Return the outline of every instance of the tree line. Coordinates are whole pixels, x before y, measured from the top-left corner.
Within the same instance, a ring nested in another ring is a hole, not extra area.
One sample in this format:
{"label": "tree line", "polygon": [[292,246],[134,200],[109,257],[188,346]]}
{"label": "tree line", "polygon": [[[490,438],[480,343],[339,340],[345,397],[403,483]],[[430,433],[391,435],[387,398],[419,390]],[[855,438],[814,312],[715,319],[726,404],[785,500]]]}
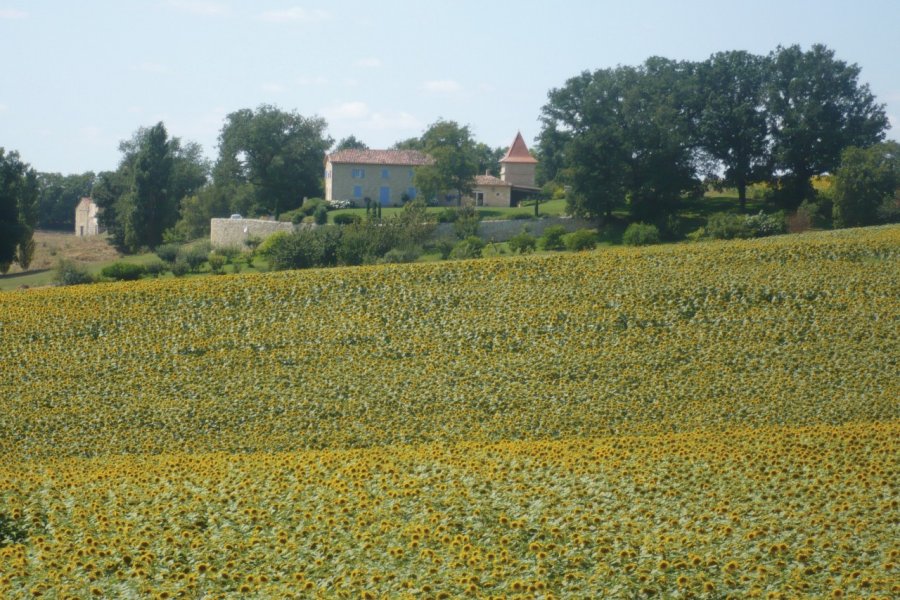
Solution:
{"label": "tree line", "polygon": [[641,65],[585,71],[550,92],[541,113],[542,127],[538,140],[541,177],[571,185],[570,207],[574,213],[592,217],[611,216],[614,210],[627,210],[634,220],[657,221],[674,211],[683,197],[701,193],[704,180],[737,189],[741,209],[745,206],[748,186],[767,181],[782,207],[793,210],[804,200],[815,200],[816,193],[810,182],[814,176],[836,172],[847,147],[868,148],[882,141],[889,124],[882,104],[877,103],[867,84],[859,83],[860,67],[836,59],[832,50],[818,44],[805,51],[796,45],[778,48],[765,57],[742,51],[720,52],[701,62],[677,61],[659,57],[650,58]]}

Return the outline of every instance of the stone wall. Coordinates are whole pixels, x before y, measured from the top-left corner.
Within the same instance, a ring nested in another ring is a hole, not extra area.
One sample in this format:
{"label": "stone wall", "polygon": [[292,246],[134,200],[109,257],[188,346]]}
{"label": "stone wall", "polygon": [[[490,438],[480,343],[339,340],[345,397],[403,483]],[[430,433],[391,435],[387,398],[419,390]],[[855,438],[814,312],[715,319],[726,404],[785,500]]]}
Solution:
{"label": "stone wall", "polygon": [[[304,224],[296,226],[290,223],[267,220],[218,218],[211,220],[211,244],[213,248],[232,247],[244,248],[244,240],[251,236],[263,239],[278,231],[292,232],[299,228],[313,229],[317,226],[313,224]],[[555,225],[561,225],[569,232],[580,229],[597,227],[594,223],[582,219],[567,217],[551,217],[533,220],[498,220],[480,221],[478,235],[487,242],[503,242],[520,233],[524,228],[533,236],[540,237],[546,228]],[[433,239],[446,238],[455,238],[453,223],[439,223],[432,235]]]}
{"label": "stone wall", "polygon": [[269,220],[213,218],[211,222],[211,229],[210,240],[212,248],[235,247],[244,249],[244,241],[249,237],[253,236],[263,239],[278,231],[292,232],[295,228],[291,222],[281,222]]}
{"label": "stone wall", "polygon": [[[550,217],[533,220],[499,220],[483,221],[479,222],[478,236],[488,242],[503,242],[522,232],[523,227],[533,236],[540,237],[546,228],[556,225],[561,225],[569,232],[581,229],[591,229],[596,227],[595,223],[581,219],[569,217]],[[440,223],[436,228],[433,237],[438,238],[446,237],[455,238],[453,223]]]}

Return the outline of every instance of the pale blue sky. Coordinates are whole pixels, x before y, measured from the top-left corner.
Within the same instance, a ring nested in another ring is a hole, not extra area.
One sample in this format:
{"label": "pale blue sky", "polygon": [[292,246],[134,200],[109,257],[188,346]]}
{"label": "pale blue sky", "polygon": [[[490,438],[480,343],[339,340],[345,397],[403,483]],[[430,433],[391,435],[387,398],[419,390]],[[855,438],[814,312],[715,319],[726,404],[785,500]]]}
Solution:
{"label": "pale blue sky", "polygon": [[583,70],[637,64],[652,55],[700,61],[716,51],[739,49],[764,54],[781,45],[825,43],[843,60],[862,66],[861,82],[868,82],[896,126],[887,135],[900,138],[900,0],[755,0],[579,1],[497,0],[262,0],[255,2],[232,0],[0,0],[0,146],[19,152],[36,170],[68,173],[114,169],[119,159],[118,143],[140,127],[164,121],[171,135],[202,143],[210,160],[216,157],[216,138],[227,113],[265,103],[328,119],[330,135],[337,140],[352,133],[376,149],[416,135],[440,116],[470,125],[476,139],[494,146],[509,144],[520,129],[529,145],[540,130],[539,115],[548,91]]}

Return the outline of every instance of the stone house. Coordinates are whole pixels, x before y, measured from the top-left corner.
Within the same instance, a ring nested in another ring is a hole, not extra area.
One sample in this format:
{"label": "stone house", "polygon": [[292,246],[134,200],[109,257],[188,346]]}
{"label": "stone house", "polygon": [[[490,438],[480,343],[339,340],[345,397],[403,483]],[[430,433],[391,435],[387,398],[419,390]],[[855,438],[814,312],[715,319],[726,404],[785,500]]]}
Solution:
{"label": "stone house", "polygon": [[351,149],[328,154],[325,160],[325,200],[348,200],[356,206],[363,206],[366,198],[385,206],[398,205],[402,203],[404,196],[414,199],[418,193],[413,183],[413,178],[416,167],[434,163],[433,159],[422,152],[411,150],[368,150]]}
{"label": "stone house", "polygon": [[[358,206],[364,205],[366,198],[385,206],[402,204],[403,198],[414,199],[417,194],[413,181],[416,167],[433,164],[433,158],[421,152],[412,150],[354,150],[340,151],[327,155],[325,161],[325,200],[347,200]],[[539,188],[535,186],[535,176],[537,161],[529,152],[521,133],[517,133],[505,156],[500,161],[501,170],[499,178],[490,174],[476,175],[470,200],[478,206],[508,207],[517,205],[521,200],[538,192]],[[455,197],[446,197],[444,202],[455,205]]]}
{"label": "stone house", "polygon": [[99,208],[90,197],[84,197],[80,201],[75,210],[75,235],[79,237],[93,236],[102,233],[98,221]]}

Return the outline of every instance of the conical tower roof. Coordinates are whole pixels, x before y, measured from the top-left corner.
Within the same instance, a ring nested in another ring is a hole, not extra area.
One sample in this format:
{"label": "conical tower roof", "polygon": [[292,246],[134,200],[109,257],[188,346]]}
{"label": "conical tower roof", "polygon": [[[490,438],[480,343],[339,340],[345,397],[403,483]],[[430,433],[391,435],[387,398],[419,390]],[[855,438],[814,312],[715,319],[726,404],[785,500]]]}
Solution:
{"label": "conical tower roof", "polygon": [[538,162],[530,153],[520,132],[518,132],[506,155],[500,160],[500,163],[526,163],[535,164]]}

